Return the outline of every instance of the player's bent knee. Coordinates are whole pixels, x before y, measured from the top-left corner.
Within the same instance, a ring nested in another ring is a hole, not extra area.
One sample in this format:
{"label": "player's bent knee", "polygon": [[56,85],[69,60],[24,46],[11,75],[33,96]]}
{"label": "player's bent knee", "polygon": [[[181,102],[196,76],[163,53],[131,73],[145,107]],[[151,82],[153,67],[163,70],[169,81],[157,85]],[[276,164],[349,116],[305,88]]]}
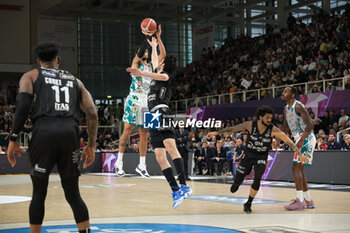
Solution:
{"label": "player's bent knee", "polygon": [[254,179],[254,181],[252,185],[251,184],[251,188],[257,191],[258,191],[260,187],[261,179]]}
{"label": "player's bent knee", "polygon": [[234,193],[239,189],[239,185],[234,183],[234,185],[233,183],[230,190],[233,194]]}

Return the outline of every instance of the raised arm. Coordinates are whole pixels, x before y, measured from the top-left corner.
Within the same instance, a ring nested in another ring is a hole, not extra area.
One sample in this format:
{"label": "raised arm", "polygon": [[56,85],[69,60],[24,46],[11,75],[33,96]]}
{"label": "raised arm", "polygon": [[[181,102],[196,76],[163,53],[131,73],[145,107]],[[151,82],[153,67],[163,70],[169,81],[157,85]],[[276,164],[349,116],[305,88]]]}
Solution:
{"label": "raised arm", "polygon": [[153,68],[154,72],[158,66],[159,62],[157,54],[157,47],[158,43],[156,38],[152,37],[152,40],[151,41],[147,39],[147,40],[150,45],[152,49],[151,61]]}
{"label": "raised arm", "polygon": [[159,45],[160,55],[158,56],[158,60],[159,62],[163,62],[164,59],[166,55],[166,52],[165,47],[161,39],[162,29],[161,30],[161,25],[158,26],[158,32],[157,30],[156,35]]}

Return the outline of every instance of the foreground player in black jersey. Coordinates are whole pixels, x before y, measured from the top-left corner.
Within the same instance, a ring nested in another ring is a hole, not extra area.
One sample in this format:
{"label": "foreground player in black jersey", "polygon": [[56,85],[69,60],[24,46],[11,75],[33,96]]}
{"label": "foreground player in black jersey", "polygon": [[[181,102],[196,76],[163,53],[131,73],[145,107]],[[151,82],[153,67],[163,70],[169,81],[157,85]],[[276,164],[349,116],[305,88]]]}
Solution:
{"label": "foreground player in black jersey", "polygon": [[38,58],[37,62],[41,66],[26,73],[21,78],[14,121],[7,153],[9,161],[14,168],[16,162],[14,154],[20,155],[19,146],[16,141],[29,113],[34,126],[29,146],[29,155],[31,167],[30,174],[33,185],[33,193],[29,209],[30,227],[31,233],[40,233],[43,220],[45,208],[44,204],[46,196],[50,173],[55,164],[57,165],[66,199],[72,208],[79,232],[90,233],[90,227],[88,210],[80,195],[78,184],[78,178],[80,174],[78,165],[79,159],[79,132],[80,108],[86,113],[89,137],[88,144],[83,151],[81,159],[85,157],[84,168],[89,166],[94,162],[98,120],[95,106],[91,96],[82,83],[67,71],[59,70],[60,59],[59,54],[60,46],[53,42],[45,42],[38,45],[34,50]]}
{"label": "foreground player in black jersey", "polygon": [[[160,129],[150,129],[151,143],[155,153],[157,161],[173,192],[172,194],[174,202],[173,207],[175,210],[184,200],[184,199],[191,195],[192,191],[186,184],[184,166],[183,160],[177,148],[175,138],[175,132],[173,128],[162,128]],[[164,117],[171,115],[171,111],[169,107],[169,104],[171,96],[171,88],[170,79],[177,69],[176,62],[176,58],[173,56],[167,56],[162,64],[158,66],[158,59],[156,55],[157,42],[155,38],[152,38],[152,42],[149,41],[152,47],[152,61],[153,67],[158,67],[157,72],[158,73],[146,73],[134,68],[128,68],[127,71],[133,73],[133,75],[144,77],[148,77],[153,79],[150,85],[150,91],[148,95],[148,107],[151,112],[155,112]],[[179,178],[180,185],[179,187],[173,173],[171,166],[168,161],[165,153],[168,152],[172,159]]]}
{"label": "foreground player in black jersey", "polygon": [[249,135],[248,134],[247,144],[244,156],[237,167],[236,174],[233,185],[231,187],[231,191],[232,193],[236,192],[243,181],[246,175],[249,175],[254,165],[254,181],[251,187],[248,201],[244,205],[244,210],[247,214],[252,212],[251,207],[252,202],[260,187],[261,178],[265,171],[267,162],[268,153],[271,148],[272,141],[272,137],[277,137],[286,143],[292,150],[296,152],[302,161],[306,162],[307,158],[301,155],[297,147],[290,138],[279,129],[271,124],[272,117],[274,112],[272,108],[268,106],[261,106],[256,113],[258,120],[256,121],[248,121],[236,126],[222,129],[220,131],[208,133],[207,137],[210,138],[217,135],[242,131],[248,131]]}

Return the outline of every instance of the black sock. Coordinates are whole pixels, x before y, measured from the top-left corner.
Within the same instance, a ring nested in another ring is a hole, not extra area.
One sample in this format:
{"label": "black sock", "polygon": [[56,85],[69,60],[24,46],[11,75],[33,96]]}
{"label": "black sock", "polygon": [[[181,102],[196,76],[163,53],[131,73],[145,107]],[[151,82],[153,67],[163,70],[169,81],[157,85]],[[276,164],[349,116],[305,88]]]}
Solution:
{"label": "black sock", "polygon": [[183,160],[182,158],[176,158],[178,159],[174,159],[173,161],[178,175],[179,183],[183,185],[186,185],[184,169],[184,165]]}
{"label": "black sock", "polygon": [[170,167],[162,171],[163,174],[166,178],[173,192],[174,191],[178,191],[179,189],[178,185],[175,178],[173,174],[172,168]]}
{"label": "black sock", "polygon": [[90,228],[86,228],[88,229],[80,230],[79,229],[79,233],[90,233],[90,231],[91,233]]}
{"label": "black sock", "polygon": [[250,196],[249,197],[247,203],[250,204],[251,204],[254,198]]}

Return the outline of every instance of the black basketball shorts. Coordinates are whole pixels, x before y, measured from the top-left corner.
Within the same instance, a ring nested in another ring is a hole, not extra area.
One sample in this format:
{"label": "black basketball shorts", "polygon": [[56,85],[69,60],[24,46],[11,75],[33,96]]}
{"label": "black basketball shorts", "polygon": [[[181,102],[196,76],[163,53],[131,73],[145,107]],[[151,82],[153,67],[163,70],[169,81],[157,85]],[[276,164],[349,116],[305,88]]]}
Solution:
{"label": "black basketball shorts", "polygon": [[43,177],[48,176],[55,165],[56,165],[61,178],[74,177],[79,176],[80,172],[78,164],[80,159],[79,140],[79,127],[76,121],[70,118],[63,118],[41,117],[35,121],[33,126],[32,137],[29,144],[30,170],[30,174],[34,176]]}
{"label": "black basketball shorts", "polygon": [[158,148],[165,148],[163,141],[170,138],[175,139],[175,133],[173,129],[150,129],[149,132],[150,132],[151,144],[153,148],[153,149]]}

